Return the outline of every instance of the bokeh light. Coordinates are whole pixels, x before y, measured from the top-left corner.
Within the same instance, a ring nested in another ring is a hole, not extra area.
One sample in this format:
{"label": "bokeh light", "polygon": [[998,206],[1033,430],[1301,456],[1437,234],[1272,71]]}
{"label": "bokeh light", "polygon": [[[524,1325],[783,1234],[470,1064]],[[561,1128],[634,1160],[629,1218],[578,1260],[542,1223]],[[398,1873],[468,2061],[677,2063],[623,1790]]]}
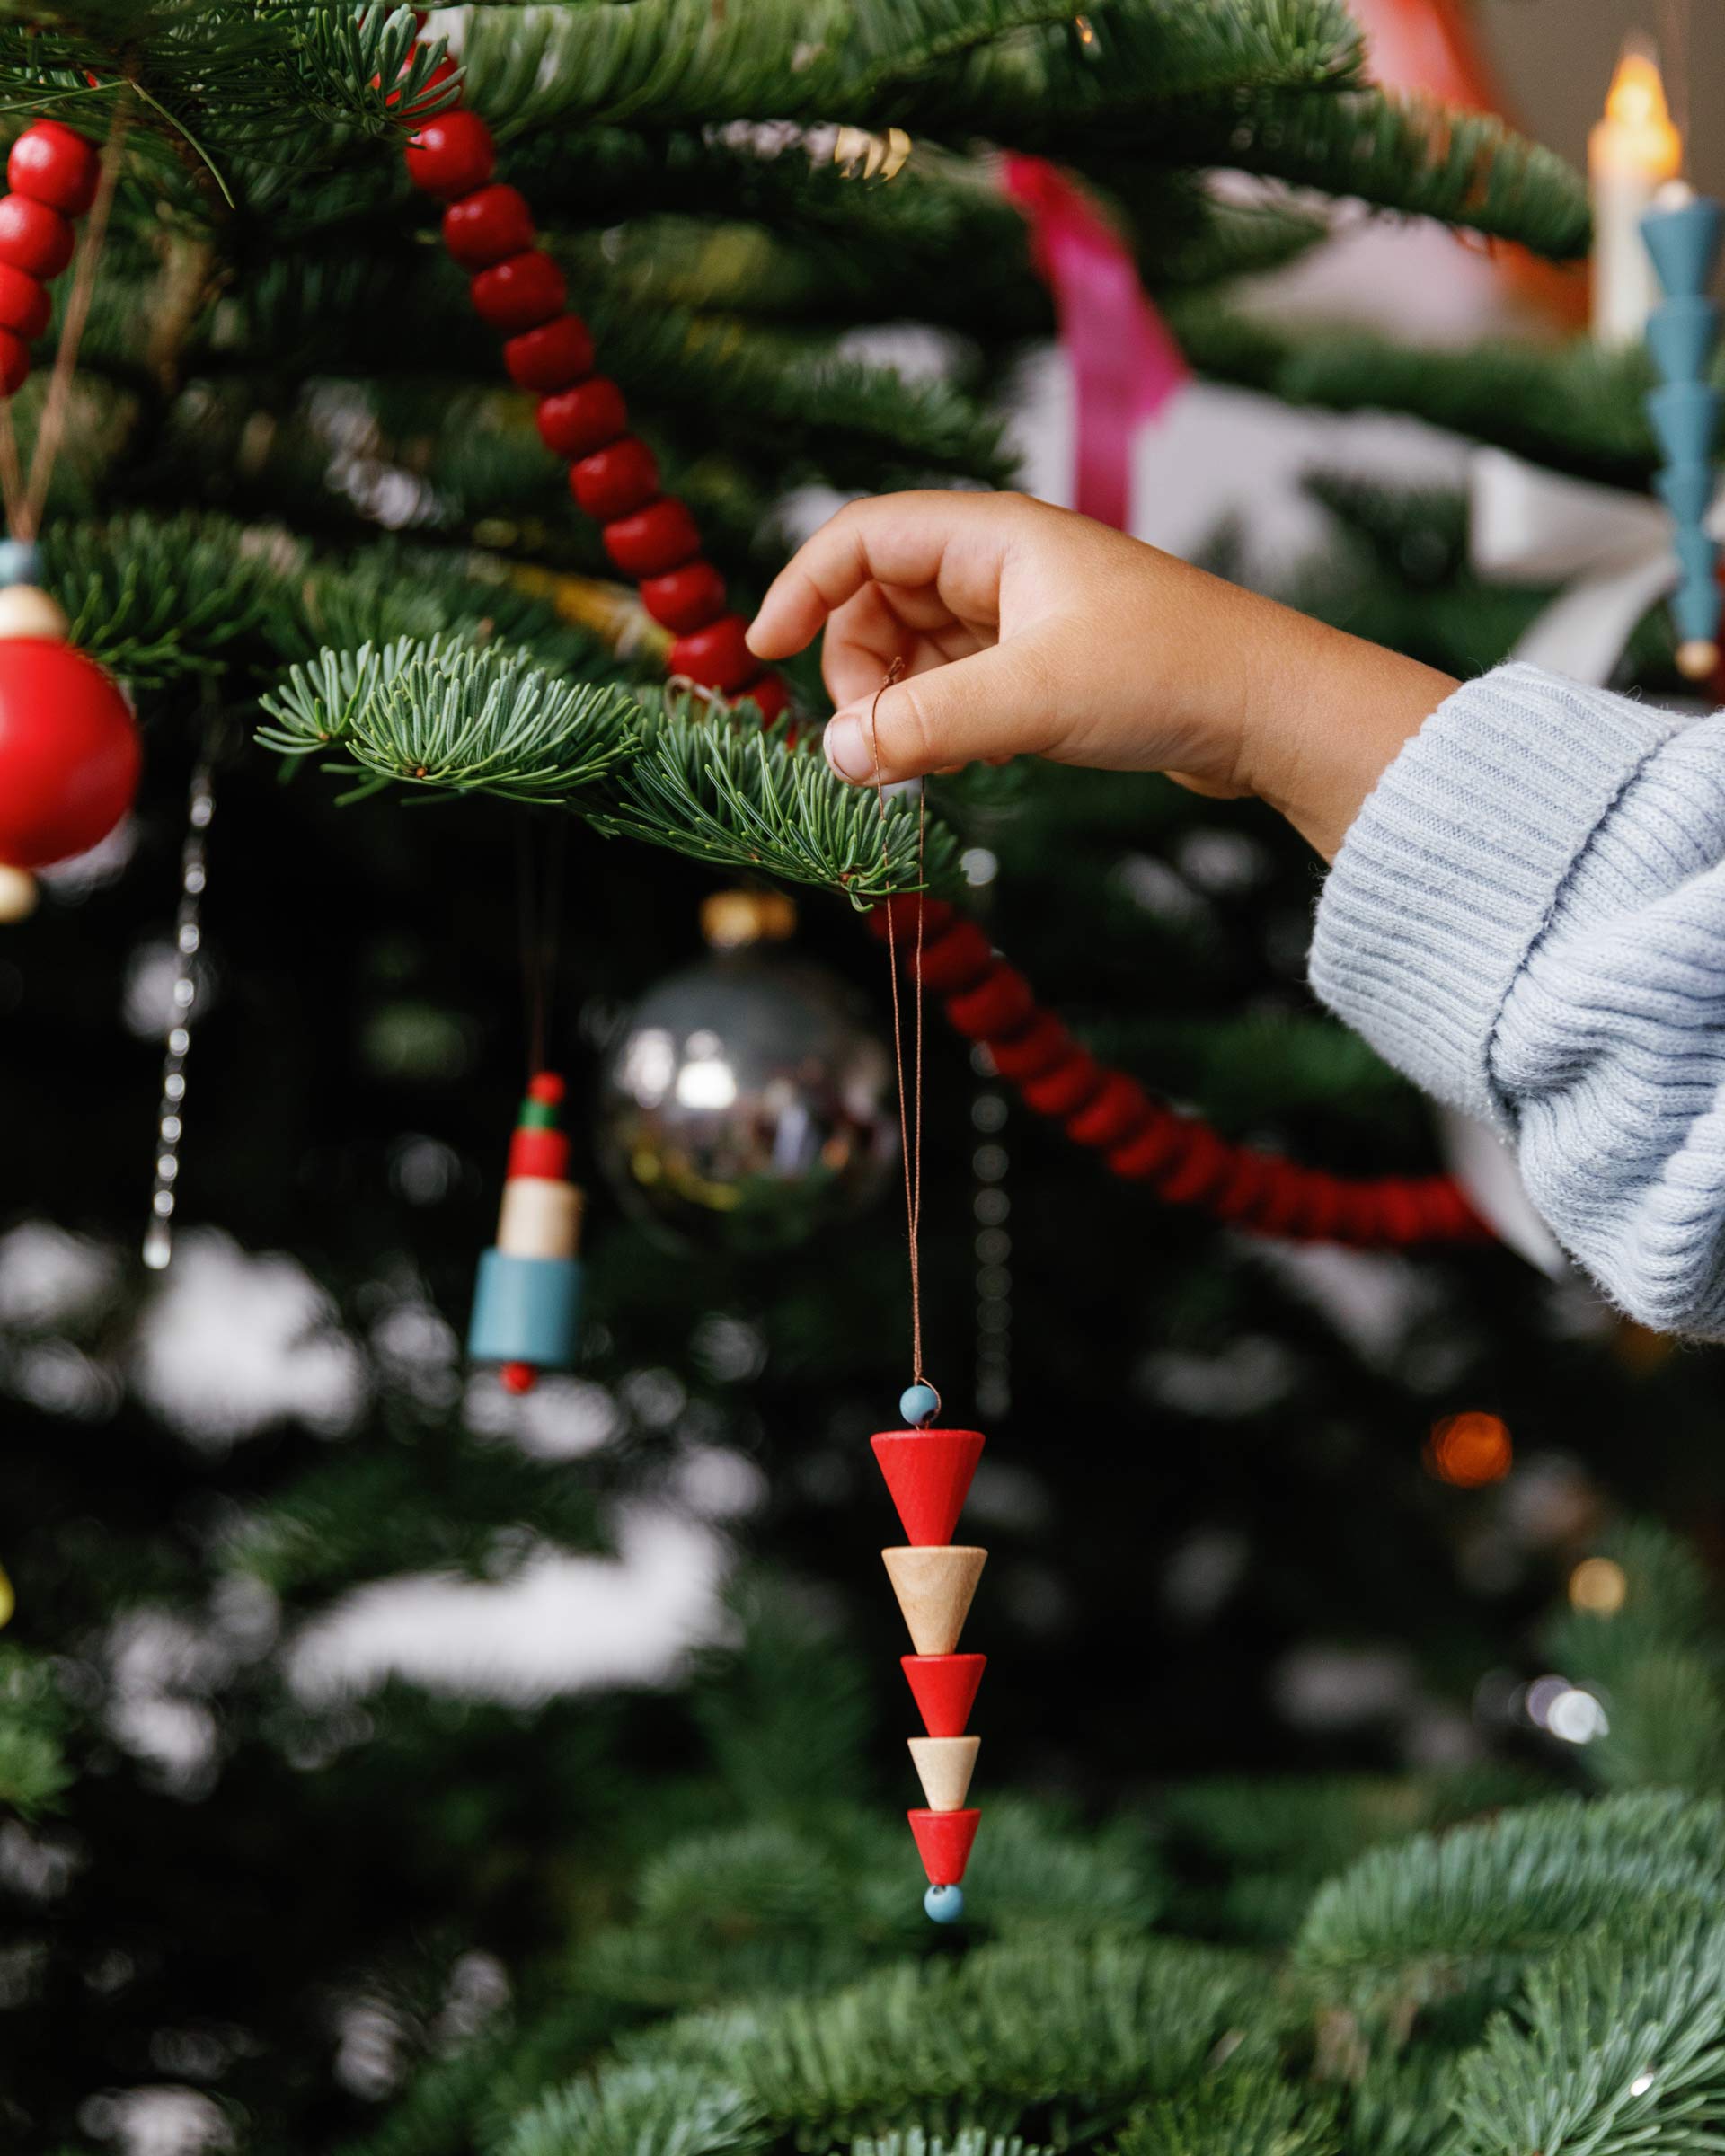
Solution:
{"label": "bokeh light", "polygon": [[1458,1488],[1474,1489],[1501,1480],[1509,1473],[1513,1462],[1513,1448],[1508,1427],[1499,1417],[1483,1410],[1468,1410],[1445,1418],[1434,1424],[1425,1449],[1425,1466],[1437,1479]]}
{"label": "bokeh light", "polygon": [[1628,1579],[1623,1567],[1612,1559],[1597,1556],[1583,1560],[1574,1568],[1568,1581],[1568,1597],[1576,1611],[1606,1616],[1614,1615],[1623,1607],[1628,1594]]}

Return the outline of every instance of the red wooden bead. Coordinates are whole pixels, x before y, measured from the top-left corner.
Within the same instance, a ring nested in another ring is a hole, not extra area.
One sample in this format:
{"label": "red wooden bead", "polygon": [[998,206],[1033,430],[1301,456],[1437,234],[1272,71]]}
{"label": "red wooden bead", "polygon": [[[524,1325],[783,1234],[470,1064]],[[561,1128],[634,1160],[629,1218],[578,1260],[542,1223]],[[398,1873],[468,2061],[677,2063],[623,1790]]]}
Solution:
{"label": "red wooden bead", "polygon": [[622,437],[627,427],[627,408],[622,393],[613,380],[597,376],[541,399],[535,417],[541,438],[553,453],[570,459],[582,458]]}
{"label": "red wooden bead", "polygon": [[968,1430],[931,1429],[878,1433],[870,1441],[910,1545],[942,1547],[950,1542],[985,1444],[983,1433]]}
{"label": "red wooden bead", "polygon": [[[974,922],[959,919],[942,933],[934,931],[932,906],[924,922],[925,944],[922,956],[922,979],[925,987],[942,994],[973,985],[992,969],[996,960],[987,938]],[[914,913],[898,921],[899,939],[915,935]]]}
{"label": "red wooden bead", "polygon": [[626,575],[638,579],[661,574],[693,559],[700,552],[700,535],[686,507],[675,498],[664,497],[604,526],[602,540],[614,564]]}
{"label": "red wooden bead", "polygon": [[536,236],[530,208],[522,195],[512,187],[491,183],[465,195],[449,205],[443,214],[441,231],[445,248],[456,261],[470,270],[485,269],[533,247]]}
{"label": "red wooden bead", "polygon": [[639,596],[650,618],[677,635],[686,635],[715,621],[723,608],[726,584],[712,564],[698,560],[660,577],[647,579],[640,585]]}
{"label": "red wooden bead", "polygon": [[900,1663],[913,1692],[928,1735],[937,1737],[964,1735],[987,1657],[976,1652],[941,1656],[903,1655]]}
{"label": "red wooden bead", "polygon": [[1007,1037],[1023,1029],[1036,1012],[1034,996],[1027,979],[1010,965],[999,961],[983,979],[964,992],[948,996],[945,1008],[949,1020],[957,1030],[972,1039],[988,1040],[997,1036]]}
{"label": "red wooden bead", "polygon": [[1143,1127],[1109,1153],[1108,1165],[1110,1172],[1125,1180],[1141,1180],[1156,1177],[1183,1146],[1181,1120],[1172,1111],[1152,1104],[1149,1116]]}
{"label": "red wooden bead", "polygon": [[[789,687],[782,676],[774,672],[768,672],[730,698],[733,706],[750,702],[756,707],[762,725],[769,725],[789,707],[791,697]],[[793,729],[788,738],[793,746],[796,736]]]}
{"label": "red wooden bead", "polygon": [[429,192],[450,199],[468,193],[490,181],[494,168],[494,147],[490,128],[475,113],[458,109],[425,120],[406,146],[405,163],[412,183]]}
{"label": "red wooden bead", "polygon": [[[1226,1142],[1203,1124],[1183,1119],[1181,1128],[1181,1146],[1166,1172],[1159,1179],[1158,1188],[1163,1198],[1172,1203],[1196,1202],[1218,1183],[1227,1168],[1231,1150]],[[1321,1183],[1330,1179],[1315,1178],[1314,1182]]]}
{"label": "red wooden bead", "polygon": [[0,263],[0,325],[27,341],[40,336],[47,325],[50,312],[50,297],[45,287],[36,278],[4,263]]}
{"label": "red wooden bead", "polygon": [[739,614],[728,614],[706,627],[680,637],[672,643],[666,662],[668,673],[684,676],[702,685],[728,694],[742,689],[760,669],[760,662],[745,642],[748,622]]}
{"label": "red wooden bead", "polygon": [[0,261],[36,278],[53,278],[65,269],[73,252],[75,238],[72,225],[55,209],[25,195],[13,192],[0,199]]}
{"label": "red wooden bead", "polygon": [[505,364],[511,379],[523,388],[544,392],[562,390],[592,372],[593,349],[589,332],[578,316],[567,314],[510,339],[502,349]]}
{"label": "red wooden bead", "polygon": [[116,684],[96,662],[61,641],[35,638],[0,639],[0,862],[28,869],[42,867],[86,851],[117,825],[131,805],[140,772],[139,737],[130,709]]}
{"label": "red wooden bead", "polygon": [[650,448],[636,437],[626,437],[577,461],[570,471],[570,489],[584,512],[602,524],[624,516],[655,499],[660,491],[658,464]]}
{"label": "red wooden bead", "polygon": [[555,262],[542,251],[533,250],[515,255],[473,276],[470,287],[473,304],[482,318],[495,329],[511,335],[542,326],[562,314],[567,294],[566,279]]}
{"label": "red wooden bead", "polygon": [[558,1108],[563,1103],[567,1096],[567,1082],[560,1073],[546,1068],[535,1072],[529,1080],[526,1090],[527,1098],[548,1107]]}
{"label": "red wooden bead", "polygon": [[1023,1032],[1011,1039],[990,1042],[990,1051],[997,1074],[1011,1082],[1020,1083],[1046,1074],[1070,1054],[1074,1045],[1066,1027],[1051,1013],[1041,1012]]}
{"label": "red wooden bead", "polygon": [[500,1366],[498,1375],[503,1389],[512,1394],[524,1396],[533,1392],[537,1385],[538,1372],[534,1365],[523,1362],[510,1362]]}
{"label": "red wooden bead", "polygon": [[1022,1090],[1023,1099],[1035,1111],[1048,1116],[1064,1117],[1074,1113],[1096,1093],[1104,1075],[1092,1056],[1080,1048],[1069,1059],[1041,1078],[1026,1083]]}
{"label": "red wooden bead", "polygon": [[0,396],[10,397],[22,386],[31,372],[31,355],[27,344],[11,330],[0,327]]}
{"label": "red wooden bead", "polygon": [[99,180],[100,155],[94,145],[59,121],[43,120],[33,124],[14,141],[6,163],[9,188],[73,218],[84,215],[92,205]]}
{"label": "red wooden bead", "polygon": [[[878,904],[868,915],[868,931],[878,941],[888,942],[889,923],[899,938],[915,938],[920,913],[926,946],[931,947],[959,922],[956,910],[948,901],[907,891]],[[924,977],[933,985],[933,976],[926,974]]]}
{"label": "red wooden bead", "polygon": [[1084,1108],[1070,1118],[1066,1125],[1067,1135],[1079,1144],[1104,1148],[1120,1145],[1144,1124],[1150,1104],[1141,1086],[1128,1075],[1118,1072],[1105,1074],[1101,1085]]}
{"label": "red wooden bead", "polygon": [[974,1808],[942,1813],[917,1807],[907,1813],[930,1884],[938,1886],[961,1884],[979,1823],[979,1810]]}

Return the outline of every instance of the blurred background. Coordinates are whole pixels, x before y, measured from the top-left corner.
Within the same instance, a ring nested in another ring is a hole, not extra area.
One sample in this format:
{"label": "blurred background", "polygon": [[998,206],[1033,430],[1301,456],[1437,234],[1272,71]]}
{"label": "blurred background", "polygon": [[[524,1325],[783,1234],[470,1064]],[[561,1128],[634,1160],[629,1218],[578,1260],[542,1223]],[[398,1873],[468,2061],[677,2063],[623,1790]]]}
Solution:
{"label": "blurred background", "polygon": [[[0,1556],[9,1626],[0,1878],[17,1930],[0,1955],[0,2098],[31,2146],[354,2148],[421,2071],[561,1989],[571,1946],[623,1913],[639,1867],[714,1821],[911,1803],[900,1625],[875,1553],[897,1531],[868,1451],[909,1375],[885,954],[824,894],[716,946],[703,910],[728,879],[677,854],[574,830],[555,855],[495,800],[343,805],[314,769],[288,783],[249,738],[253,706],[182,675],[134,817],[0,934]],[[1721,1549],[1720,1356],[1626,1323],[1524,1218],[1501,1162],[1482,1171],[1508,1238],[1456,1250],[1365,1251],[1243,1234],[1104,1172],[931,1019],[922,1242],[930,1366],[951,1422],[987,1433],[963,1529],[991,1553],[966,1644],[987,1651],[978,1795],[1010,1789],[1068,1822],[1266,1774],[1415,1776],[1492,1796],[1574,1763],[1605,1731],[1596,1700],[1548,1666],[1538,1617],[1622,1595],[1601,1538],[1632,1514],[1682,1522],[1711,1560]],[[1585,358],[1586,278],[1416,216],[1376,216],[1342,188],[1290,197],[1323,225],[1210,317],[1171,271],[1166,316],[1197,371],[1131,441],[1132,529],[1461,673],[1501,658],[1553,593],[1477,574],[1466,544],[1471,446],[1489,437],[1590,482],[1645,489],[1641,360]],[[1266,812],[1092,774],[1008,768],[943,793],[968,904],[1087,1045],[1234,1137],[1355,1175],[1441,1172],[1466,1142],[1311,1003],[1303,976],[1318,866]],[[218,356],[151,454],[68,483],[67,515],[148,506],[170,472],[198,514],[299,515],[317,532],[398,546],[354,599],[320,598],[358,637],[437,627],[444,585],[411,548],[443,528],[504,556],[543,554],[562,583],[518,632],[597,679],[652,670],[594,612],[598,558],[521,420],[419,382],[429,250],[395,243],[363,310],[317,287],[351,348],[261,424]],[[801,305],[745,256],[630,255],[622,200],[570,186],[571,240],[644,379],[642,419],[747,597],[800,533],[865,483],[1006,480],[1070,500],[1075,427],[1070,367],[1022,257],[959,292],[913,258],[900,300],[818,287],[808,311],[904,401],[906,447],[861,423],[830,457],[727,406],[721,420],[628,317],[756,277],[767,316]],[[524,1080],[522,890],[562,923],[548,1060],[566,1072],[588,1295],[579,1363],[518,1397],[464,1358],[462,1333]],[[1579,165],[1627,34],[1680,44],[1694,180],[1725,188],[1725,17],[1615,0],[1493,0],[1429,11],[1376,0],[1358,13],[1409,71],[1464,60],[1473,92]],[[670,1040],[683,1043],[686,1105],[720,1118],[751,1058],[796,1071],[788,1113],[845,1141],[770,1162],[738,1127],[707,1190],[672,1188],[678,1135],[624,1097]],[[1614,676],[1676,699],[1669,633],[1656,624]],[[1204,1877],[1214,1797],[1166,1813]],[[183,1094],[161,1091],[164,1032],[184,1023]],[[301,318],[274,294],[272,367]],[[628,2000],[674,1995],[658,1964]]]}

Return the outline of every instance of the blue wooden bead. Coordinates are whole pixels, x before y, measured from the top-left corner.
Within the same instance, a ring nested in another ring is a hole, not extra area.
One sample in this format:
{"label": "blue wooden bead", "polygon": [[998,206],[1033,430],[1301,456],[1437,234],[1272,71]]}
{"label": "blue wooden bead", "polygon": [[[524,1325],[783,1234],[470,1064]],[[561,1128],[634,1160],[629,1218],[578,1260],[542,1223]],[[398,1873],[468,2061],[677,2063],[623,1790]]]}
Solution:
{"label": "blue wooden bead", "polygon": [[42,580],[42,563],[40,549],[31,542],[7,539],[0,541],[0,588],[21,584],[40,587]]}
{"label": "blue wooden bead", "polygon": [[939,1923],[948,1923],[957,1921],[963,1914],[964,1898],[962,1891],[957,1885],[931,1885],[926,1891],[924,1901],[924,1912],[930,1919]]}
{"label": "blue wooden bead", "polygon": [[931,1423],[940,1409],[940,1397],[934,1388],[925,1383],[918,1382],[907,1387],[901,1394],[899,1407],[907,1427],[920,1427]]}

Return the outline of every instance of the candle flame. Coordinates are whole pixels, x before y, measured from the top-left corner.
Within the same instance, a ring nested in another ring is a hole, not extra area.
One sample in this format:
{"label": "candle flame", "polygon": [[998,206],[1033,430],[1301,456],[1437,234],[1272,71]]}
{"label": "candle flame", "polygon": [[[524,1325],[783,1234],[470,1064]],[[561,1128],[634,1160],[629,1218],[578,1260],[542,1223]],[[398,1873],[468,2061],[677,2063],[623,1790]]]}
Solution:
{"label": "candle flame", "polygon": [[1671,119],[1662,75],[1653,57],[1643,49],[1632,43],[1624,49],[1608,91],[1605,107],[1607,119],[1639,128],[1646,128],[1668,137],[1674,149],[1678,146],[1678,137]]}

